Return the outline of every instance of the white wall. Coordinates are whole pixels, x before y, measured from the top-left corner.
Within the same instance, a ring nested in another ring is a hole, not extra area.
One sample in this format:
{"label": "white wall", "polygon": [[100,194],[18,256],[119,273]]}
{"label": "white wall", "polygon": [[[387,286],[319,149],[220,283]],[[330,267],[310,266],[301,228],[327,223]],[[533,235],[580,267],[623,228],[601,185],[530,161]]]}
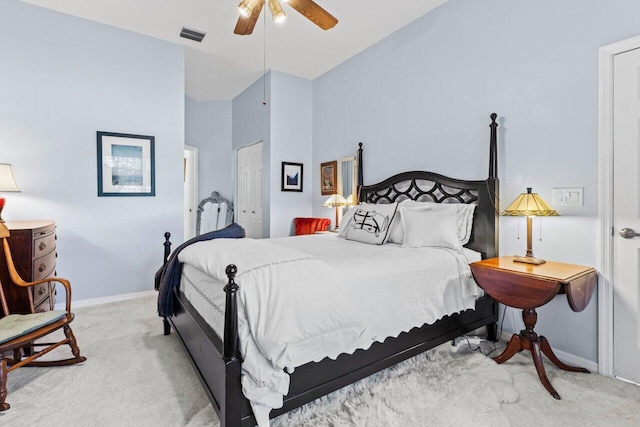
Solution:
{"label": "white wall", "polygon": [[[153,276],[161,261],[163,233],[170,230],[175,244],[182,240],[182,164],[184,140],[184,47],[13,0],[2,0],[0,6],[0,162],[11,163],[22,194],[8,194],[4,215],[8,220],[55,219],[58,226],[58,275],[69,278],[73,284],[74,300],[86,299],[153,289]],[[156,197],[97,197],[96,130],[155,136]]]}
{"label": "white wall", "polygon": [[230,199],[233,197],[232,172],[233,159],[232,144],[232,105],[230,100],[220,101],[198,102],[185,96],[185,144],[198,147],[199,165],[198,172],[199,178],[198,201],[210,196],[213,191],[217,191],[222,195]]}
{"label": "white wall", "polygon": [[[313,129],[313,176],[317,179],[319,163],[349,155],[362,140],[365,150],[364,173],[365,183],[375,183],[394,173],[415,169],[430,170],[461,179],[485,179],[488,171],[489,114],[496,111],[500,118],[499,142],[501,194],[503,208],[529,185],[550,203],[552,187],[584,187],[584,208],[557,208],[563,217],[543,219],[543,241],[538,241],[538,221],[534,225],[534,251],[537,257],[592,266],[597,264],[597,205],[598,47],[639,34],[640,3],[634,0],[595,1],[569,0],[558,2],[547,0],[533,2],[506,0],[451,0],[314,81]],[[583,313],[572,313],[563,294],[539,310],[537,332],[548,336],[553,347],[593,361],[597,360],[597,299]],[[502,218],[501,223],[501,254],[524,254],[525,239],[516,240],[517,218]],[[313,216],[323,215],[321,192],[313,188]],[[519,329],[508,321],[506,327]]]}

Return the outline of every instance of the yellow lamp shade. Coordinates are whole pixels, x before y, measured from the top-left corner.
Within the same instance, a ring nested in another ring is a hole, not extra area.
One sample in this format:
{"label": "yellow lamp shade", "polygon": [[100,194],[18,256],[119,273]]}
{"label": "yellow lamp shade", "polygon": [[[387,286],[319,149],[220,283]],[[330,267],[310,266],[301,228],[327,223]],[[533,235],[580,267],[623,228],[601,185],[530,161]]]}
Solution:
{"label": "yellow lamp shade", "polygon": [[518,196],[514,202],[505,209],[502,215],[507,216],[527,216],[527,247],[526,256],[514,258],[514,262],[519,262],[538,265],[545,263],[545,260],[533,257],[532,242],[532,217],[537,216],[559,216],[556,210],[552,209],[546,202],[539,197],[537,193],[532,193],[532,188],[527,188],[527,193],[523,193]]}
{"label": "yellow lamp shade", "polygon": [[550,207],[537,193],[532,193],[532,188],[527,188],[527,193],[522,193],[503,211],[501,215],[506,216],[559,216],[558,212]]}

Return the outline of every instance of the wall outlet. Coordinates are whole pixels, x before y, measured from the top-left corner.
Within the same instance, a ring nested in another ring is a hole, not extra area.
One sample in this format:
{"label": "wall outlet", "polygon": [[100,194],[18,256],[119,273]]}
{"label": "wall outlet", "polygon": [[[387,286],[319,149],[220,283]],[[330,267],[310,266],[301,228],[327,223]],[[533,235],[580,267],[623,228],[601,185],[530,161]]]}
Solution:
{"label": "wall outlet", "polygon": [[583,195],[584,188],[576,188],[553,188],[552,206],[584,206]]}

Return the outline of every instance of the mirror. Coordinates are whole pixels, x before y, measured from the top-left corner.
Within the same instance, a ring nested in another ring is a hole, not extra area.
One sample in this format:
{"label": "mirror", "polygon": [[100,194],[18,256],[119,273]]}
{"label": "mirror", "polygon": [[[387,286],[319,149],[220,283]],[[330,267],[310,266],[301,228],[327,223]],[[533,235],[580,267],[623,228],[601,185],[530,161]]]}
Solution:
{"label": "mirror", "polygon": [[339,217],[341,218],[353,205],[357,204],[357,175],[358,171],[357,156],[352,156],[339,159],[337,167],[338,171],[337,186],[338,193],[342,194],[344,198],[348,200],[351,204],[350,206],[346,206],[339,209]]}
{"label": "mirror", "polygon": [[355,204],[357,200],[357,161],[355,156],[338,159],[338,193],[342,194],[344,198]]}
{"label": "mirror", "polygon": [[224,228],[232,223],[233,219],[233,203],[219,194],[220,193],[213,191],[211,196],[201,201],[198,206],[197,213],[196,235],[200,235],[212,231]]}

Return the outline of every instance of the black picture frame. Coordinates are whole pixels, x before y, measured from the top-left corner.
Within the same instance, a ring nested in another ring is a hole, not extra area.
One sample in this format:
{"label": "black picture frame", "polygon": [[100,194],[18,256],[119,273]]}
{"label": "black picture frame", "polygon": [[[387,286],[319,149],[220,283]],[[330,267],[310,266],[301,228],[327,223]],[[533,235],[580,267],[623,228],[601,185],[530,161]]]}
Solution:
{"label": "black picture frame", "polygon": [[98,197],[132,197],[155,196],[155,137],[151,136],[97,131],[97,163]]}
{"label": "black picture frame", "polygon": [[281,191],[296,192],[303,192],[303,163],[282,162],[281,189]]}

